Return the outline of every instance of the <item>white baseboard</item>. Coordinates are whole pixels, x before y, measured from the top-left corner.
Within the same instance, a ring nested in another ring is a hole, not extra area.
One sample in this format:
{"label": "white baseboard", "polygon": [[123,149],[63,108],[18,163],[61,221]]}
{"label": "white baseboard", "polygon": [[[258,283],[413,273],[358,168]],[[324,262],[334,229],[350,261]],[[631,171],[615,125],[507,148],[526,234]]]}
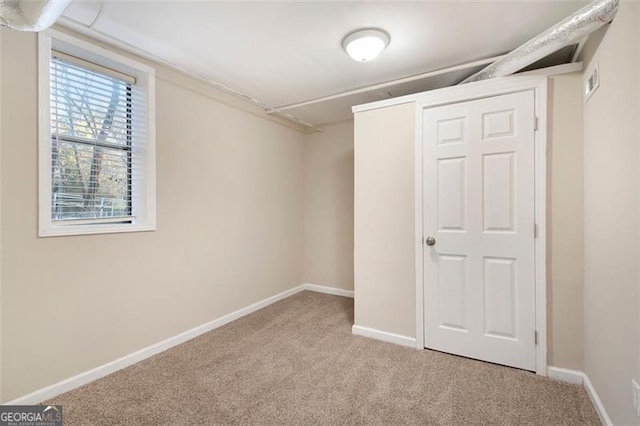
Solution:
{"label": "white baseboard", "polygon": [[602,423],[607,426],[612,426],[613,424],[607,413],[605,408],[590,380],[586,373],[581,371],[567,369],[555,367],[548,367],[547,371],[548,377],[569,383],[582,385],[587,393]]}
{"label": "white baseboard", "polygon": [[346,290],[338,288],[319,285],[307,283],[302,284],[303,289],[316,292],[323,293],[340,296],[354,298],[354,291],[350,290]]}
{"label": "white baseboard", "polygon": [[5,403],[7,405],[25,405],[36,404],[89,383],[139,362],[173,347],[263,308],[305,290],[342,296],[353,297],[353,292],[341,289],[310,284],[304,284],[280,293],[199,326],[120,358],[90,370],[40,389]]}
{"label": "white baseboard", "polygon": [[547,369],[547,376],[550,378],[569,383],[574,384],[583,385],[584,379],[585,374],[581,371],[549,366]]}
{"label": "white baseboard", "polygon": [[404,346],[415,348],[416,346],[416,339],[414,338],[396,334],[356,325],[352,325],[352,333],[356,335],[362,336],[379,340]]}
{"label": "white baseboard", "polygon": [[592,402],[593,405],[602,423],[607,426],[613,426],[613,423],[607,413],[604,406],[591,382],[586,374],[584,374],[584,381],[583,385]]}

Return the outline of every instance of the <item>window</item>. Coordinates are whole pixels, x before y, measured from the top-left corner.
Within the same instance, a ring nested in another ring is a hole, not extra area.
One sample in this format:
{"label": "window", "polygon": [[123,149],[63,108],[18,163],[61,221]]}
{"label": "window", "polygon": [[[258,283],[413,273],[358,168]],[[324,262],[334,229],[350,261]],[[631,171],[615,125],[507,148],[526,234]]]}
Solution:
{"label": "window", "polygon": [[153,124],[154,72],[151,68],[59,32],[50,31],[40,34],[39,70],[40,74],[40,236],[65,235],[153,230],[155,226],[155,153]]}

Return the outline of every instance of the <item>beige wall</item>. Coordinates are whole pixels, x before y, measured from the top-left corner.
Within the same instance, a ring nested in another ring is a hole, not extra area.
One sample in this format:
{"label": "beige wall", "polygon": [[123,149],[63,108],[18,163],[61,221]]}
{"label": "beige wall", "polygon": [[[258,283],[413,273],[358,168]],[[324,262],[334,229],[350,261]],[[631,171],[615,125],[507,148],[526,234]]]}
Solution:
{"label": "beige wall", "polygon": [[354,169],[353,120],[322,126],[324,131],[308,135],[305,150],[305,252],[304,282],[325,285],[353,291],[353,173]]}
{"label": "beige wall", "polygon": [[584,106],[585,244],[585,285],[584,312],[585,334],[584,367],[614,424],[639,424],[640,420],[633,412],[631,393],[631,378],[640,379],[639,353],[640,325],[638,321],[639,301],[639,197],[639,157],[640,131],[638,123],[640,104],[640,56],[638,46],[640,38],[640,3],[622,2],[618,13],[612,24],[585,48],[586,76],[593,65],[599,63],[601,86]]}
{"label": "beige wall", "polygon": [[2,346],[2,398],[6,401],[113,360],[302,283],[304,215],[304,134],[226,105],[187,88],[180,82],[162,77],[157,80],[157,199],[158,228],[156,232],[46,238],[37,238],[37,161],[36,35],[2,29],[1,87],[2,153],[1,171],[2,197]]}
{"label": "beige wall", "polygon": [[414,226],[414,102],[355,114],[355,257],[355,324],[405,336],[414,337],[416,320],[415,313]]}
{"label": "beige wall", "polygon": [[[237,108],[237,103],[163,68],[158,67],[158,228],[157,232],[37,239],[37,171],[36,36],[0,29],[0,251],[0,401],[5,401],[100,365],[303,282],[340,287],[356,290],[355,324],[403,335],[415,337],[413,141],[414,133],[413,103],[356,114],[354,139],[352,121],[325,126],[323,133],[306,135]],[[640,120],[639,5],[625,3],[610,30],[594,35],[584,54],[588,62],[599,61],[603,85],[582,111],[582,75],[575,74],[552,78],[548,162],[548,273],[549,365],[586,370],[615,423],[637,422],[630,408],[630,378],[640,379],[640,286],[638,267],[640,259],[640,160],[638,120]],[[103,269],[107,258],[115,270],[95,275],[97,268]],[[583,174],[582,119],[584,114],[584,179]]]}
{"label": "beige wall", "polygon": [[[356,256],[355,281],[355,324],[415,338],[414,220],[414,104],[406,104],[397,106],[357,113],[355,117],[355,187],[355,250]],[[548,258],[548,361],[550,365],[567,368],[582,369],[583,330],[582,325],[583,251],[582,144],[581,75],[572,74],[551,78],[550,124],[548,154]]]}
{"label": "beige wall", "polygon": [[579,370],[583,369],[583,283],[584,279],[583,198],[583,164],[582,119],[582,73],[574,73],[549,78],[549,126],[547,150],[547,285],[548,343],[548,365]]}

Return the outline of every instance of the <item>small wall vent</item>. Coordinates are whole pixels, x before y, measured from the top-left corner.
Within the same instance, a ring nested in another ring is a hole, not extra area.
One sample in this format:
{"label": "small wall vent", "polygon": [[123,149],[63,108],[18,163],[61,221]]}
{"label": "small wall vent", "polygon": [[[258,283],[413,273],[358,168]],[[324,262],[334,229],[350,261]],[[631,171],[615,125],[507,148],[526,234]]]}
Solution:
{"label": "small wall vent", "polygon": [[588,77],[585,82],[585,102],[587,102],[594,92],[598,89],[600,85],[600,80],[599,65],[597,62],[588,75]]}

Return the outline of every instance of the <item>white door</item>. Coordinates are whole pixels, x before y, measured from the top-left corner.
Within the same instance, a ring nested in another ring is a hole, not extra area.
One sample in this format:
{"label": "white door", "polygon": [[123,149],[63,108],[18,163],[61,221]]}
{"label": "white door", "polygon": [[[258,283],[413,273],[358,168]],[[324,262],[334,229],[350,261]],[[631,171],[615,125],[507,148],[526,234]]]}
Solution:
{"label": "white door", "polygon": [[423,117],[423,191],[424,267],[425,347],[455,354],[528,370],[535,370],[534,179],[534,92],[522,92],[427,109]]}

